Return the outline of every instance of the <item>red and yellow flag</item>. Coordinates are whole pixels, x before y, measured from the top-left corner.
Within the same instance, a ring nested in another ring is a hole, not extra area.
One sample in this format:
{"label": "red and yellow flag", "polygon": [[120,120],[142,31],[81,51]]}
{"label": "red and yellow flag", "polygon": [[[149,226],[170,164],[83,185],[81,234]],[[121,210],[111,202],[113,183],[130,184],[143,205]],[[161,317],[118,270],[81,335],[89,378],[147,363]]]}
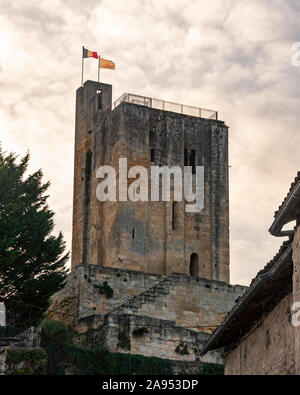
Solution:
{"label": "red and yellow flag", "polygon": [[94,52],[87,49],[83,47],[83,58],[87,58],[92,57],[98,59],[98,55],[97,52]]}
{"label": "red and yellow flag", "polygon": [[99,68],[102,68],[115,70],[115,63],[112,61],[102,58],[100,58],[99,64]]}

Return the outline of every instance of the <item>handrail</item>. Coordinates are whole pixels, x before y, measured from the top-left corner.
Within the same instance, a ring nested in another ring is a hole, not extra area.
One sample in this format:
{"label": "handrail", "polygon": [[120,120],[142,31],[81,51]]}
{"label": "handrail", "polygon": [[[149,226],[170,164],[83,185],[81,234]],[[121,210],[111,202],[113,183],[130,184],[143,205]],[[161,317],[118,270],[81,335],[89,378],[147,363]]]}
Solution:
{"label": "handrail", "polygon": [[115,101],[112,106],[113,111],[117,106],[123,102],[131,103],[140,105],[145,106],[151,108],[174,112],[197,117],[209,119],[218,120],[218,112],[216,111],[204,108],[196,107],[158,99],[129,93],[125,93]]}

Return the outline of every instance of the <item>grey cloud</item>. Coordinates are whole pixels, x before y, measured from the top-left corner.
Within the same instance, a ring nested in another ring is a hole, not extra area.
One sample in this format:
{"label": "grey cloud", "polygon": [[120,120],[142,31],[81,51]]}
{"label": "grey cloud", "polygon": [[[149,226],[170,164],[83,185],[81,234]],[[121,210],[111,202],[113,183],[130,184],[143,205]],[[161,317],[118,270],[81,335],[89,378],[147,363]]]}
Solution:
{"label": "grey cloud", "polygon": [[[300,6],[297,0],[264,2],[256,0],[238,2],[231,0],[178,0],[174,1],[148,0],[101,0],[80,1],[76,0],[41,1],[31,0],[14,2],[3,0],[0,4],[0,21],[2,28],[0,36],[0,140],[4,149],[22,154],[29,148],[32,156],[31,169],[43,168],[46,180],[51,179],[51,206],[56,212],[56,230],[63,230],[70,249],[72,204],[74,113],[75,91],[80,83],[81,61],[81,45],[100,51],[103,56],[116,61],[117,71],[101,71],[101,80],[113,84],[114,98],[127,91],[219,110],[220,117],[230,126],[230,144],[231,264],[231,278],[233,282],[248,283],[258,270],[274,255],[282,240],[270,236],[267,232],[274,212],[287,192],[289,185],[299,168],[298,148],[300,141],[298,114],[300,103],[299,85],[300,69],[291,65],[292,43],[300,40]],[[88,59],[85,64],[85,78],[96,79],[98,63]]]}

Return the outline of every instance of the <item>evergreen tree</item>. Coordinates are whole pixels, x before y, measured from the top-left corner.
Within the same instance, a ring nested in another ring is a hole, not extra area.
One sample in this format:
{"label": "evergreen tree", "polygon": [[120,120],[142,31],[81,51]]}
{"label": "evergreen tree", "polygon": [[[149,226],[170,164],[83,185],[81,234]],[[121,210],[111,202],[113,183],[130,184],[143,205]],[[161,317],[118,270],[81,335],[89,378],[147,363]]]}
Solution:
{"label": "evergreen tree", "polygon": [[45,193],[49,186],[49,183],[42,184],[42,171],[40,170],[30,175],[25,175],[29,161],[29,153],[19,161],[14,153],[4,154],[0,147],[0,299],[4,300],[8,311],[8,319],[15,317],[14,325],[20,329],[37,323],[49,306],[49,300],[52,295],[64,286],[68,270],[64,266],[70,254],[64,254],[65,244],[61,233],[57,236],[51,235],[54,225],[54,213],[48,207],[46,202],[48,197]]}

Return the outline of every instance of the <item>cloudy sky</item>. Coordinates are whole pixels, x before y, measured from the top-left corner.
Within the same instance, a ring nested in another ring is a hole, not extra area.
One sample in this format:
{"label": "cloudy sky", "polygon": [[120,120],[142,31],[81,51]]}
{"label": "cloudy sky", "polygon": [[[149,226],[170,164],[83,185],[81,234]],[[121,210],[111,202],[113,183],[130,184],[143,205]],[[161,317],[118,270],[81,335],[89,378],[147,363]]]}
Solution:
{"label": "cloudy sky", "polygon": [[[62,230],[70,248],[71,235],[75,90],[80,86],[82,45],[116,62],[116,71],[105,70],[101,71],[101,81],[112,84],[114,99],[126,91],[218,110],[219,116],[230,128],[230,205],[231,227],[231,282],[248,284],[250,280],[276,253],[282,241],[267,234],[274,212],[285,196],[291,182],[300,168],[299,159],[300,67],[292,65],[293,43],[300,42],[300,2],[295,0],[86,0],[0,0],[0,140],[3,150],[16,152],[22,156],[29,148],[31,155],[31,170],[43,169],[45,180],[51,180],[50,206],[56,213],[56,231]],[[97,60],[87,59],[85,79],[97,79]]]}

